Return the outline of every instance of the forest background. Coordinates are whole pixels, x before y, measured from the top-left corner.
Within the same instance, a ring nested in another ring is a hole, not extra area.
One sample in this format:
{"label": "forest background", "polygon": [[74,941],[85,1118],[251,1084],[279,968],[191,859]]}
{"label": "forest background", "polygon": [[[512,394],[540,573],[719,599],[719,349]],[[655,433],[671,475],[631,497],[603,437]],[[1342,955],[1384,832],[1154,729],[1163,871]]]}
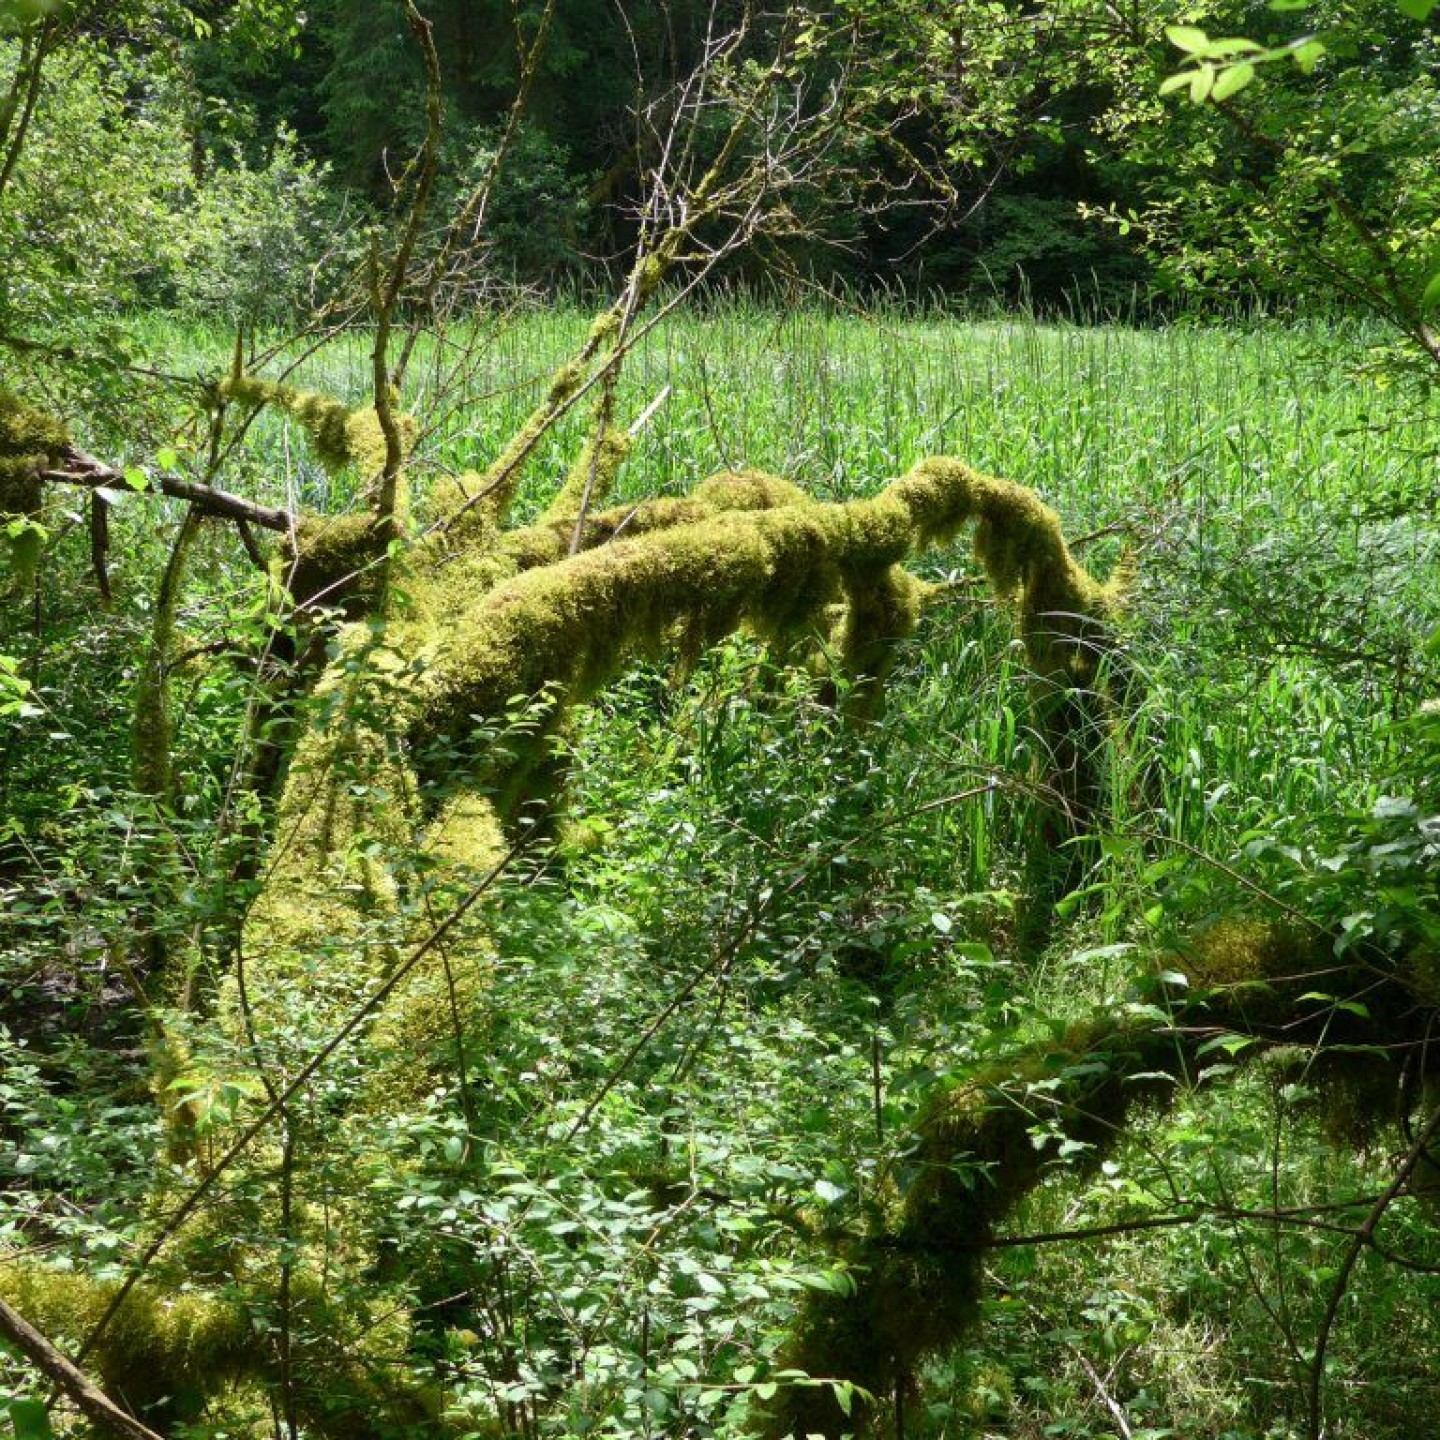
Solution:
{"label": "forest background", "polygon": [[1434,383],[1440,359],[1440,45],[1428,0],[1169,6],[1162,3],[546,3],[5,0],[0,6],[0,1001],[0,1376],[15,1437],[969,1436],[1420,1437],[1438,1402],[1435,1017],[1440,990],[1440,456]]}

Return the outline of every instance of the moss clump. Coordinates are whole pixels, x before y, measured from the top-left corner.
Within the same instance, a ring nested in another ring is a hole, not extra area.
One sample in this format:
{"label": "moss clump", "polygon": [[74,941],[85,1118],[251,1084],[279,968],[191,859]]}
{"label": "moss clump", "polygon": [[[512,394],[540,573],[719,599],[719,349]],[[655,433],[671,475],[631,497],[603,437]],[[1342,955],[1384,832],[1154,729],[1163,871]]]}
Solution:
{"label": "moss clump", "polygon": [[[206,1395],[254,1371],[263,1347],[243,1306],[194,1291],[178,1290],[162,1295],[149,1285],[137,1285],[108,1325],[87,1366],[92,1366],[107,1394],[141,1413],[166,1405],[182,1414],[197,1415]],[[0,1267],[0,1293],[43,1332],[57,1341],[79,1344],[88,1337],[105,1314],[118,1289],[118,1282],[100,1282],[78,1273],[22,1263]]]}
{"label": "moss clump", "polygon": [[[588,514],[581,529],[579,550],[591,550],[623,538],[631,538],[698,523],[728,512],[757,511],[814,503],[802,490],[787,481],[756,471],[721,473],[702,482],[690,497],[657,499]],[[502,534],[495,543],[513,562],[517,571],[560,562],[570,554],[575,535],[574,513],[567,517],[543,518],[533,525]]]}
{"label": "moss clump", "polygon": [[[435,948],[424,955],[390,995],[366,1042],[377,1059],[372,1088],[388,1107],[400,1100],[420,1102],[434,1090],[437,1076],[467,1073],[480,1056],[466,1051],[488,1032],[494,955],[490,944],[469,937]],[[425,847],[433,865],[425,877],[430,901],[421,909],[427,934],[448,917],[457,901],[501,860],[507,848],[498,814],[488,799],[464,792],[449,802],[426,830]]]}
{"label": "moss clump", "polygon": [[[85,1361],[111,1397],[160,1427],[196,1420],[206,1409],[223,1421],[227,1416],[226,1391],[249,1382],[261,1382],[271,1391],[280,1378],[272,1328],[276,1296],[267,1289],[244,1298],[179,1287],[165,1290],[148,1280],[133,1287]],[[405,1433],[445,1434],[433,1402],[396,1363],[409,1342],[408,1328],[392,1308],[385,1319],[333,1303],[315,1278],[297,1275],[292,1285],[292,1324],[301,1341],[293,1347],[291,1381],[296,1407],[310,1433],[328,1440],[374,1440]],[[92,1335],[119,1290],[118,1282],[24,1262],[0,1267],[0,1294],[47,1336],[75,1348]],[[242,1394],[240,1409],[250,1412],[254,1394]],[[325,1344],[304,1343],[303,1337],[325,1335]]]}
{"label": "moss clump", "polygon": [[[387,457],[386,439],[377,413],[373,407],[349,407],[331,397],[246,375],[235,375],[221,381],[218,388],[223,398],[255,408],[271,404],[291,415],[307,434],[318,461],[331,474],[352,467],[369,478],[384,471]],[[403,447],[408,453],[418,432],[413,415],[398,415]]]}
{"label": "moss clump", "polygon": [[[70,441],[67,428],[58,418],[29,405],[8,391],[0,388],[0,518],[38,516],[43,506],[44,487],[40,472],[58,463]],[[36,526],[22,525],[6,536],[12,590],[18,594],[33,587],[43,547],[44,532]]]}
{"label": "moss clump", "polygon": [[338,606],[353,615],[365,613],[378,603],[382,589],[382,563],[393,535],[388,525],[369,514],[359,513],[330,518],[302,517],[287,544],[286,585],[298,604]]}
{"label": "moss clump", "polygon": [[1302,980],[1312,989],[1316,968],[1326,968],[1323,953],[1313,935],[1306,936],[1292,925],[1236,915],[1214,923],[1197,932],[1170,961],[1187,975],[1193,988],[1203,991],[1233,990],[1239,987],[1262,987],[1269,990],[1292,988]]}
{"label": "moss clump", "polygon": [[40,480],[37,472],[57,463],[70,443],[68,428],[57,417],[29,405],[7,390],[0,388],[0,513],[29,513],[38,506]]}
{"label": "moss clump", "polygon": [[[356,988],[388,971],[403,940],[393,923],[400,897],[396,869],[414,838],[417,816],[415,779],[389,727],[403,727],[406,695],[396,675],[396,660],[356,627],[343,644],[342,656],[313,696],[314,718],[296,748],[275,821],[275,840],[265,885],[247,917],[243,933],[249,1006],[262,1020],[261,1031],[285,1026],[299,985],[323,1026],[328,1010],[343,1016],[353,1007]],[[245,1034],[234,985],[226,990],[226,1007],[235,1018],[236,1034]]]}
{"label": "moss clump", "polygon": [[[635,656],[669,645],[690,654],[744,624],[769,638],[819,631],[834,604],[847,603],[840,648],[850,662],[880,670],[888,642],[910,630],[918,609],[918,589],[896,566],[911,551],[980,520],[989,553],[1003,555],[1006,592],[1020,603],[1051,604],[1061,592],[1076,605],[1103,605],[1105,592],[1070,559],[1055,517],[1024,488],[989,479],[954,461],[928,461],[875,499],[840,505],[819,505],[783,481],[752,472],[719,476],[703,485],[691,500],[596,517],[597,527],[620,525],[619,538],[576,556],[545,563],[560,545],[560,533],[534,526],[514,550],[521,573],[503,581],[462,612],[441,604],[447,628],[430,637],[412,741],[422,750],[439,736],[462,737],[473,728],[473,717],[497,717],[511,698],[558,686],[565,704],[592,693]],[[1064,570],[1063,582],[1051,583],[1041,575],[1047,557]],[[1001,544],[1012,525],[1024,538]],[[1032,626],[1026,640],[1048,645]],[[447,586],[437,570],[437,595]]]}
{"label": "moss clump", "polygon": [[968,521],[976,521],[974,548],[996,596],[1017,606],[1031,663],[1041,675],[1068,676],[1083,683],[1093,675],[1103,648],[1091,643],[1120,609],[1121,586],[1100,584],[1081,567],[1068,549],[1057,514],[1026,487],[982,474],[954,459],[938,458],[923,461],[889,491],[909,511],[918,547],[953,537]]}
{"label": "moss clump", "polygon": [[709,477],[696,486],[695,498],[713,511],[761,511],[816,503],[805,491],[791,482],[767,472],[751,469],[736,471],[723,471]]}

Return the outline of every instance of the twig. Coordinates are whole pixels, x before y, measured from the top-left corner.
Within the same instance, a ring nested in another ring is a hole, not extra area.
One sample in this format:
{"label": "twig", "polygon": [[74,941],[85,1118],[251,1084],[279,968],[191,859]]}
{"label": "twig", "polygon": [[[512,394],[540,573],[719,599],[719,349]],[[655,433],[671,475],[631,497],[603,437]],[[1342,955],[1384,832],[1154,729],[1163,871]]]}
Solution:
{"label": "twig", "polygon": [[1317,1335],[1309,1370],[1308,1403],[1310,1440],[1321,1440],[1323,1429],[1322,1393],[1325,1362],[1330,1339],[1355,1266],[1362,1252],[1373,1243],[1373,1236],[1387,1210],[1404,1191],[1415,1169],[1425,1155],[1431,1142],[1440,1131],[1440,1108],[1437,1108],[1419,1132],[1386,1190],[1377,1198],[1356,1232],[1337,1273]]}
{"label": "twig", "polygon": [[135,1440],[161,1440],[160,1436],[111,1401],[98,1386],[23,1317],[0,1299],[0,1336],[17,1349],[97,1426],[103,1430]]}
{"label": "twig", "polygon": [[1071,1351],[1077,1362],[1095,1388],[1097,1395],[1113,1418],[1124,1440],[1133,1440],[1133,1433],[1122,1409],[1110,1393],[1104,1380],[1094,1368],[1084,1354],[1072,1343],[1066,1346]]}

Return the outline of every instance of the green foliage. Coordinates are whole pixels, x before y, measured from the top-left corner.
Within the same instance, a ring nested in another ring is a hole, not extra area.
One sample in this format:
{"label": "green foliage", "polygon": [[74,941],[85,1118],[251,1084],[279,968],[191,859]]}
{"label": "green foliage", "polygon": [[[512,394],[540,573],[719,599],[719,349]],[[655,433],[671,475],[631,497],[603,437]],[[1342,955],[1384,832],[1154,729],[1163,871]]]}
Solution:
{"label": "green foliage", "polygon": [[1153,161],[1162,150],[1175,159],[1149,189],[1153,200],[1143,219],[1149,241],[1173,251],[1169,272],[1182,284],[1215,285],[1244,278],[1292,301],[1329,296],[1383,318],[1403,336],[1402,349],[1390,357],[1390,370],[1431,369],[1437,356],[1424,313],[1440,260],[1434,228],[1440,200],[1428,149],[1440,112],[1435,36],[1421,28],[1430,6],[1397,7],[1389,0],[1353,4],[1284,7],[1266,19],[1273,33],[1257,38],[1216,38],[1195,26],[1171,26],[1166,34],[1195,66],[1165,79],[1161,92],[1185,88],[1193,102],[1216,102],[1181,126],[1183,142],[1152,130],[1140,143]]}
{"label": "green foliage", "polygon": [[[677,320],[642,348],[616,399],[621,415],[676,386],[583,532],[584,563],[604,577],[631,545],[660,556],[685,532],[724,522],[738,533],[814,525],[882,578],[898,535],[945,532],[981,503],[1026,519],[924,561],[926,608],[890,657],[887,710],[861,726],[843,669],[819,676],[737,636],[681,674],[644,666],[567,710],[564,726],[502,685],[439,746],[413,744],[410,707],[444,678],[408,637],[456,638],[489,594],[565,566],[574,524],[540,518],[509,533],[414,463],[417,527],[453,519],[415,547],[389,624],[329,638],[331,678],[299,711],[306,733],[267,829],[221,842],[234,743],[268,636],[263,579],[245,579],[218,529],[202,531],[178,622],[178,653],[170,677],[183,804],[147,811],[115,775],[124,671],[151,622],[141,586],[120,584],[110,616],[85,606],[84,556],[63,541],[42,576],[49,617],[40,651],[15,621],[0,637],[43,710],[7,731],[6,943],[19,1015],[115,1017],[104,938],[133,934],[147,852],[173,873],[173,933],[195,935],[224,984],[172,1027],[178,1083],[153,1104],[144,1056],[113,1074],[98,1047],[33,1036],[4,1054],[21,1183],[7,1187],[7,1241],[28,1271],[36,1226],[100,1286],[266,1099],[258,1092],[299,1072],[485,874],[501,842],[469,757],[559,743],[570,771],[564,822],[492,899],[476,904],[297,1095],[168,1250],[155,1286],[188,1283],[198,1305],[241,1303],[262,1328],[233,1387],[209,1390],[210,1424],[270,1427],[264,1393],[284,1395],[273,1336],[291,1336],[293,1408],[307,1433],[754,1433],[764,1412],[890,1418],[896,1357],[861,1356],[877,1400],[795,1374],[797,1317],[875,1313],[876,1331],[935,1346],[904,1402],[907,1434],[978,1425],[1098,1432],[1091,1366],[1136,1430],[1259,1437],[1300,1403],[1264,1299],[1322,1295],[1332,1254],[1292,1229],[1245,1231],[1207,1204],[1269,1203],[1270,1095],[1295,1084],[1278,1172],[1288,1201],[1319,1205],[1385,1182],[1381,1147],[1362,1160],[1332,1148],[1343,1098],[1377,1146],[1376,1109],[1359,1082],[1295,1055],[1269,1063],[1211,1011],[1197,1070],[1250,1065],[1235,1091],[1185,1094],[1132,1145],[1084,1129],[1062,1102],[1113,1118],[1134,1046],[1085,1048],[1078,1020],[1120,1007],[1139,1045],[1170,1013],[1166,997],[1125,991],[1146,953],[1200,985],[1253,945],[1170,945],[1168,930],[1267,904],[1168,843],[1191,842],[1307,913],[1343,921],[1383,885],[1431,906],[1429,752],[1390,729],[1390,696],[1417,727],[1433,608],[1423,527],[1386,516],[1417,491],[1426,416],[1336,373],[1345,338],[1316,329],[1130,331],[762,313],[741,307]],[[1026,636],[1055,645],[1054,592],[1016,609],[987,603],[986,564],[1009,589],[1057,574],[1082,600],[1117,548],[1102,535],[1078,572],[1053,547],[1053,514],[1073,533],[1127,524],[1142,547],[1124,637],[1144,686],[1080,894],[1041,954],[1017,942],[1040,749]],[[532,381],[431,431],[432,452],[473,490],[507,429],[534,412],[585,319],[541,312],[475,368],[475,394]],[[1424,1374],[1425,1290],[1377,1262],[1337,1335],[1335,1375],[1357,1379],[1351,1429],[1379,1434],[1406,1369]],[[1195,1224],[1097,1245],[992,1252],[1004,1289],[966,1287],[974,1256],[881,1247],[898,1225],[1050,1231],[1161,1214],[1177,1193],[1197,1203]],[[584,445],[580,417],[540,444],[513,499],[516,516],[541,516]],[[854,491],[936,448],[1042,488],[1045,507],[941,466],[862,506]],[[1305,1025],[1363,1025],[1391,1014],[1334,977],[1306,980]],[[116,576],[158,569],[153,502],[141,497],[116,509]],[[251,426],[256,494],[281,501],[287,415],[268,405]],[[325,354],[292,382],[314,394],[363,394],[369,357],[357,344]],[[925,1167],[907,1135],[968,1148],[1005,1140],[1005,1186],[968,1159]],[[806,480],[806,490],[752,470],[694,486],[724,443]],[[1410,955],[1412,923],[1357,921],[1355,956]],[[326,1362],[381,1315],[370,1381]],[[1392,1238],[1424,1257],[1434,1237],[1408,1201]],[[242,868],[258,833],[275,837],[261,898]],[[1315,846],[1300,886],[1265,838]],[[202,1132],[165,1152],[179,1103],[198,1106]],[[172,327],[160,343],[187,363],[205,337]],[[223,373],[232,343],[219,334],[192,368]],[[329,481],[306,457],[295,473],[309,496]],[[1372,809],[1380,794],[1415,796],[1414,814]],[[286,1312],[274,1278],[289,1255],[296,1287]],[[800,1323],[837,1346],[862,1334]],[[996,1109],[961,1103],[988,1085]]]}
{"label": "green foliage", "polygon": [[180,307],[246,328],[285,322],[335,287],[334,272],[348,256],[337,241],[338,210],[324,188],[324,175],[298,152],[293,135],[281,135],[260,168],[235,155],[214,166],[170,228],[163,285]]}

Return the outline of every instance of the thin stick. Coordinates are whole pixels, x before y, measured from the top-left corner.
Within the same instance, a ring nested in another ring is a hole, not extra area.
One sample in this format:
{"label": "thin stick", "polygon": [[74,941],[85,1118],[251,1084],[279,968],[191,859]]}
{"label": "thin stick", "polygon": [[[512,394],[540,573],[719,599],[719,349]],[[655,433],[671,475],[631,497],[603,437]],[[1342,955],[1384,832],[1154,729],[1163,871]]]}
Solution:
{"label": "thin stick", "polygon": [[0,1299],[0,1336],[17,1349],[101,1430],[136,1440],[163,1440],[157,1434],[111,1401],[97,1385],[22,1316]]}

